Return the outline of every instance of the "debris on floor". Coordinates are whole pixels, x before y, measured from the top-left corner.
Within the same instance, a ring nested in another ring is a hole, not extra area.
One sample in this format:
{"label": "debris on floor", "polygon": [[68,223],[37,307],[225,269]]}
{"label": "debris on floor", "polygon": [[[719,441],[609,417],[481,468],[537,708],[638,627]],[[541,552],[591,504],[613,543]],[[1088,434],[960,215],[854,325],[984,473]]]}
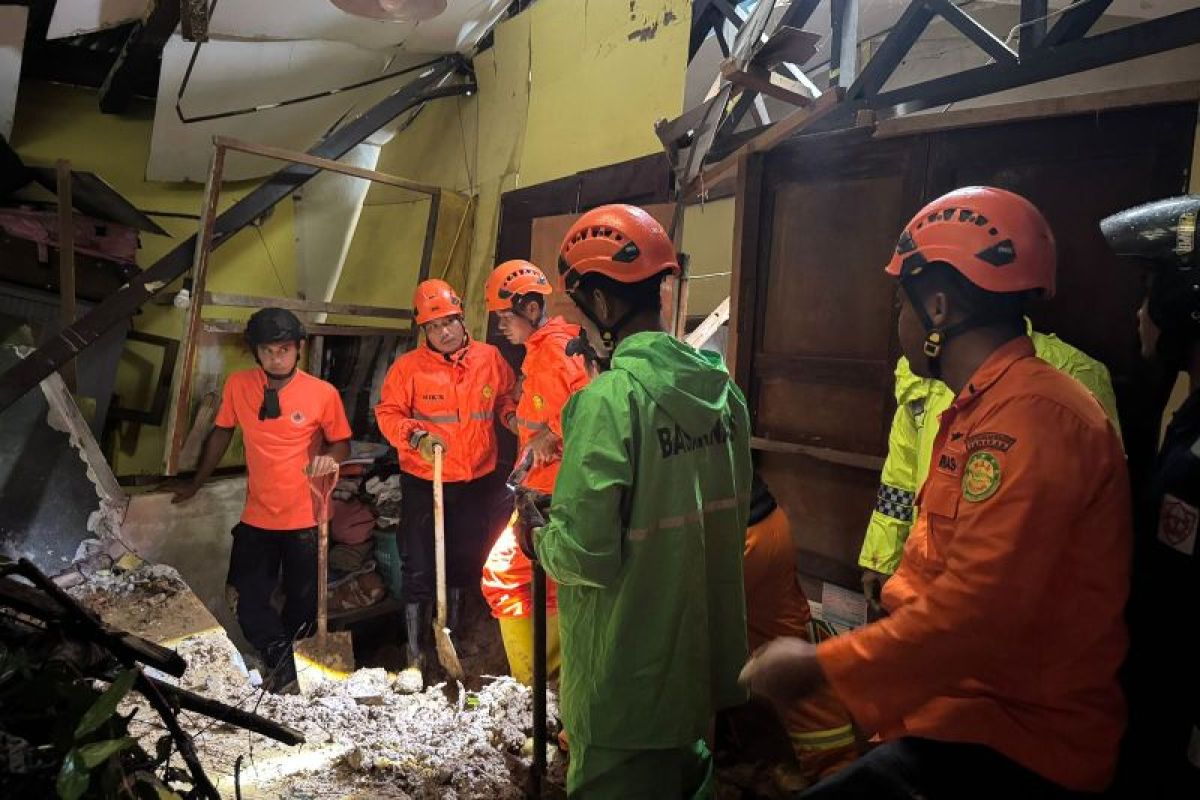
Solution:
{"label": "debris on floor", "polygon": [[[224,630],[191,612],[192,624],[162,620],[167,609],[193,609],[199,602],[172,568],[147,564],[128,571],[96,575],[71,593],[107,621],[175,649],[189,664],[177,685],[301,730],[308,743],[292,747],[182,711],[180,722],[193,735],[199,758],[221,792],[233,796],[238,788],[244,798],[523,798],[531,760],[521,752],[532,731],[532,690],[508,677],[476,677],[469,686],[437,684],[416,695],[400,695],[394,688],[395,675],[380,667],[360,669],[347,681],[322,684],[313,697],[267,694],[255,682]],[[151,747],[163,731],[140,713],[129,727]],[[561,787],[565,777],[565,756],[552,750],[549,783]],[[557,719],[556,698],[551,695],[549,712],[552,723]],[[183,634],[164,641],[162,633]]]}

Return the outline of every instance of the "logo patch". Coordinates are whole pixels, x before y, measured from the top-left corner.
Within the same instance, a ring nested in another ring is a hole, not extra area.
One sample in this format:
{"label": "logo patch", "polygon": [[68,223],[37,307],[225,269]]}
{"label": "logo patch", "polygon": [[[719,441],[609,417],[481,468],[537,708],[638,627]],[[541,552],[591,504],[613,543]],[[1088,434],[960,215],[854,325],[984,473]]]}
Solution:
{"label": "logo patch", "polygon": [[1014,437],[1005,434],[994,432],[984,432],[967,437],[966,444],[968,452],[984,449],[1007,452],[1016,441]]}
{"label": "logo patch", "polygon": [[290,418],[294,425],[301,425],[306,421],[306,417],[301,411],[297,410],[291,414]]}
{"label": "logo patch", "polygon": [[1160,513],[1158,539],[1165,544],[1188,556],[1194,555],[1200,512],[1196,507],[1186,503],[1171,495],[1164,495]]}
{"label": "logo patch", "polygon": [[491,398],[494,392],[493,388],[489,383],[482,388],[482,394],[484,398]]}
{"label": "logo patch", "polygon": [[1000,462],[990,453],[980,451],[972,454],[966,462],[962,482],[962,490],[964,499],[971,502],[980,502],[989,498],[1000,488],[1002,474]]}
{"label": "logo patch", "polygon": [[532,403],[535,410],[540,411],[544,408],[544,400],[539,394],[534,394],[532,397]]}

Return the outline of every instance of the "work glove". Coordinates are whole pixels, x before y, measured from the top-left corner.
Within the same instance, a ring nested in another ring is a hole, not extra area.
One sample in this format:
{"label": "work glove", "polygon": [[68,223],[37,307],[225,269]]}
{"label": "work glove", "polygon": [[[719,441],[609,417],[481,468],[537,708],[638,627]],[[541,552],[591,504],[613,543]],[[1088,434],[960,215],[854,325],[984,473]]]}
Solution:
{"label": "work glove", "polygon": [[875,621],[888,615],[881,602],[881,595],[883,584],[889,579],[889,575],[871,570],[864,570],[862,577],[863,592],[868,604],[867,621]]}
{"label": "work glove", "polygon": [[423,459],[429,463],[433,463],[434,459],[434,451],[435,447],[441,447],[444,456],[448,449],[443,440],[436,436],[425,431],[419,431],[411,440],[415,449],[417,449]]}

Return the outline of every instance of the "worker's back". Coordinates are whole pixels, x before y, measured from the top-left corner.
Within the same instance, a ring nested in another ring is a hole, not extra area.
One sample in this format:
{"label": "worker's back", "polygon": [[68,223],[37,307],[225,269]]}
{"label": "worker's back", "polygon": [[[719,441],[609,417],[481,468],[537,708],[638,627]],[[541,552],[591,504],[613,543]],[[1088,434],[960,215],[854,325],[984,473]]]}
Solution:
{"label": "worker's back", "polygon": [[563,662],[560,703],[571,738],[603,746],[638,749],[687,746],[705,735],[713,710],[745,700],[736,678],[747,654],[742,562],[750,486],[749,422],[745,401],[715,355],[699,352],[663,333],[639,333],[619,343],[610,368],[569,401],[563,416],[565,443],[550,522],[537,539],[538,553],[549,574],[558,581]]}

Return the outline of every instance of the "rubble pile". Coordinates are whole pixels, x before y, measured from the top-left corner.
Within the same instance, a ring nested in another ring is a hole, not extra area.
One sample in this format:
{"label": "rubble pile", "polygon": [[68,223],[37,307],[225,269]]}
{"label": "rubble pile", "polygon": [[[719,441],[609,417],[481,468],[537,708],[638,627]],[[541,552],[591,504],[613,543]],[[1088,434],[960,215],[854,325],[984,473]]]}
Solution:
{"label": "rubble pile", "polygon": [[[361,669],[344,682],[325,682],[310,696],[265,693],[255,673],[248,673],[237,649],[218,625],[166,643],[187,660],[188,668],[180,680],[154,675],[205,696],[256,713],[303,731],[308,742],[295,748],[183,711],[179,720],[193,737],[202,763],[223,794],[235,795],[234,778],[244,797],[285,798],[411,797],[416,798],[523,798],[531,758],[527,743],[532,731],[532,690],[508,677],[481,678],[476,692],[459,685],[437,684],[416,695],[401,695],[393,687],[395,676],[381,668]],[[180,594],[192,595],[173,568],[146,565],[128,572],[97,575],[71,592],[101,616],[132,620],[148,618],[177,603]],[[139,713],[129,728],[152,748],[163,732],[158,726],[137,722],[146,715]],[[556,750],[551,757],[551,783],[563,784],[565,765]],[[554,696],[550,696],[550,720],[558,718]],[[144,702],[134,697],[125,711]]]}

